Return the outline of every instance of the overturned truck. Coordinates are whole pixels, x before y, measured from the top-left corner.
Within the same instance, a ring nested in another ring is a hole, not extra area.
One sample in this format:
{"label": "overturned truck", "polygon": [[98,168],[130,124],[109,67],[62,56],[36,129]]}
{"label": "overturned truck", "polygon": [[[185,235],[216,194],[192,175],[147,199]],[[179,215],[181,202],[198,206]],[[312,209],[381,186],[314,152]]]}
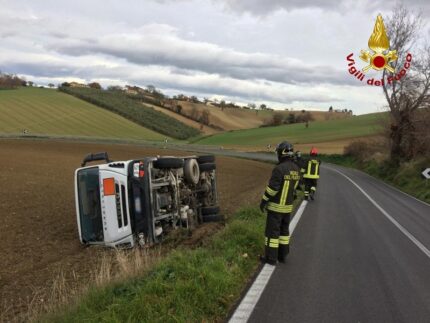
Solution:
{"label": "overturned truck", "polygon": [[[200,223],[218,221],[222,220],[217,202],[216,171],[215,157],[211,155],[203,156],[173,157],[148,157],[140,159],[124,161],[110,161],[107,153],[87,154],[82,164],[75,172],[75,197],[78,228],[81,243],[123,248],[132,247],[138,244],[142,246],[160,242],[170,231],[179,228],[187,228],[191,230]],[[105,163],[86,167],[87,163],[104,159]]]}

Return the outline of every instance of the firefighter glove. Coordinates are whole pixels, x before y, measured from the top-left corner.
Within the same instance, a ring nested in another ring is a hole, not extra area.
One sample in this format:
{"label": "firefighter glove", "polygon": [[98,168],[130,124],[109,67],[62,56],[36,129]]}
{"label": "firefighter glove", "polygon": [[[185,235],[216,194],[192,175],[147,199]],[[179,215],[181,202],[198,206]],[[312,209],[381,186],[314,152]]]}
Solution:
{"label": "firefighter glove", "polygon": [[262,200],[260,204],[260,208],[261,212],[265,212],[266,206],[268,202],[264,200]]}

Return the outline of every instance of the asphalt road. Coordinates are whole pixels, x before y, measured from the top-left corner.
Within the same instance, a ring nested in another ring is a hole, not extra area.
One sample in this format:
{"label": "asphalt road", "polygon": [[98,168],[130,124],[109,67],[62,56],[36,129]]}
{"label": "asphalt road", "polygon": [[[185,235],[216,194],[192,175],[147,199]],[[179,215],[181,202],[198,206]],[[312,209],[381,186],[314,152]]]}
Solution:
{"label": "asphalt road", "polygon": [[[277,266],[248,322],[430,322],[430,224],[430,206],[407,195],[359,171],[329,165],[321,169],[321,176],[315,201],[308,204],[294,232],[291,242],[291,252],[286,264]],[[335,169],[347,175],[355,184],[339,173]]]}

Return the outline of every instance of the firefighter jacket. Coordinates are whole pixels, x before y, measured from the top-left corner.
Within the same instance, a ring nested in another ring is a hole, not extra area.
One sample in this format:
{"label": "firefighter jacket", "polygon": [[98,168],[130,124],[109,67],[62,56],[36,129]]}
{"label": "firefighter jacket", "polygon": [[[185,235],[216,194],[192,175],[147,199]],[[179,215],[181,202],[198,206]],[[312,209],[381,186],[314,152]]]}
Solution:
{"label": "firefighter jacket", "polygon": [[287,160],[280,163],[273,169],[271,177],[262,199],[267,202],[267,210],[280,213],[291,213],[293,209],[293,204],[295,191],[300,180],[300,168],[291,160]]}
{"label": "firefighter jacket", "polygon": [[300,157],[297,157],[295,161],[295,162],[299,168],[301,173],[303,174],[306,170],[307,162],[304,158]]}
{"label": "firefighter jacket", "polygon": [[314,179],[319,179],[319,167],[321,163],[321,161],[315,158],[310,158],[309,160],[308,158],[306,165],[305,170],[303,174],[303,178]]}

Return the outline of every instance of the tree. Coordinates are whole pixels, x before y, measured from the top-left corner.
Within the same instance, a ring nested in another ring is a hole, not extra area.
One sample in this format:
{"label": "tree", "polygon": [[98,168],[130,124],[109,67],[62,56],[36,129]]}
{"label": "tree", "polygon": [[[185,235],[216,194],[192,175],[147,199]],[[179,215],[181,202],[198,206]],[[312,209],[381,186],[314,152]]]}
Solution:
{"label": "tree", "polygon": [[34,82],[32,81],[28,81],[27,83],[29,87],[32,87],[34,84]]}
{"label": "tree", "polygon": [[49,88],[53,88],[55,85],[53,83],[49,83],[48,86]]}
{"label": "tree", "polygon": [[278,112],[273,114],[273,119],[272,123],[274,126],[278,126],[278,125],[282,124],[283,120],[283,114]]}
{"label": "tree", "polygon": [[330,106],[328,111],[331,112],[333,112],[333,108],[334,107]]}
{"label": "tree", "polygon": [[261,104],[260,107],[261,110],[263,110],[267,109],[267,106],[265,104]]}
{"label": "tree", "polygon": [[23,80],[16,75],[8,74],[4,74],[0,72],[0,88],[5,89],[14,89],[20,86],[22,86],[23,82]]}
{"label": "tree", "polygon": [[289,113],[286,119],[287,123],[290,124],[296,123],[296,119],[295,114],[291,113]]}
{"label": "tree", "polygon": [[207,110],[203,110],[200,118],[201,123],[205,125],[209,125],[210,121],[210,112]]}
{"label": "tree", "polygon": [[225,100],[221,100],[220,103],[221,110],[224,111],[224,109],[226,105]]}
{"label": "tree", "polygon": [[254,103],[249,103],[248,106],[250,109],[256,109],[256,104]]}
{"label": "tree", "polygon": [[120,86],[108,86],[107,90],[110,91],[114,91],[112,92],[119,91],[123,91],[123,88]]}
{"label": "tree", "polygon": [[[430,87],[430,47],[427,43],[425,48],[419,48],[417,44],[422,24],[421,16],[415,16],[401,5],[397,5],[392,14],[387,21],[387,33],[391,44],[391,48],[397,50],[398,57],[392,66],[395,68],[395,74],[384,69],[383,76],[386,81],[383,86],[383,92],[387,101],[391,117],[390,136],[390,159],[396,165],[405,160],[410,160],[421,152],[417,150],[419,139],[417,135],[415,122],[413,122],[416,111],[422,107],[430,107],[430,101],[429,91]],[[405,75],[398,80],[395,79],[396,74],[400,72],[406,63],[412,58],[409,54],[413,51],[414,55],[409,69]]]}
{"label": "tree", "polygon": [[156,90],[155,86],[151,85],[147,85],[147,86],[146,88],[149,93],[154,93]]}
{"label": "tree", "polygon": [[88,84],[89,87],[95,89],[100,89],[102,88],[100,84],[96,82],[92,82]]}

